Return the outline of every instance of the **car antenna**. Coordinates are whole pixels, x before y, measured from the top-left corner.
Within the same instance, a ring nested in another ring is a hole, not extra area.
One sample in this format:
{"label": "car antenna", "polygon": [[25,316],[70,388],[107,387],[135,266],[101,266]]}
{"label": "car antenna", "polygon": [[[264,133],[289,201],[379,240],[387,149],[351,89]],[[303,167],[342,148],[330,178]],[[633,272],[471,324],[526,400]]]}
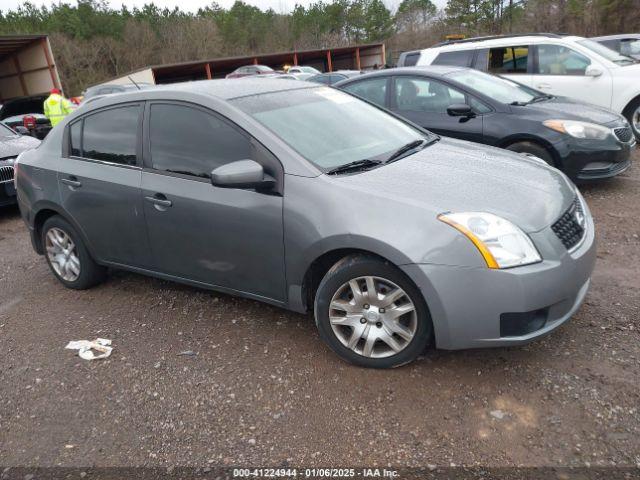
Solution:
{"label": "car antenna", "polygon": [[127,78],[135,85],[138,90],[142,90],[141,89],[137,83],[132,79],[130,75],[128,75]]}

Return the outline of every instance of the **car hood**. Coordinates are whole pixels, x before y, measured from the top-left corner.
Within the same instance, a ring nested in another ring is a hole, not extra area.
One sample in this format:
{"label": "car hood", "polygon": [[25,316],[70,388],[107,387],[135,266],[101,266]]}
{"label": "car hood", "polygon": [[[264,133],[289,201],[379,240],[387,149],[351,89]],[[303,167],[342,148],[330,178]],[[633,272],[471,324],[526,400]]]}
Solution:
{"label": "car hood", "polygon": [[612,126],[625,123],[624,117],[610,110],[605,108],[564,97],[555,97],[550,99],[524,106],[511,108],[531,114],[538,114],[546,119],[579,120],[603,125]]}
{"label": "car hood", "polygon": [[576,194],[572,183],[558,170],[522,155],[491,147],[454,139],[443,138],[436,143],[414,154],[387,165],[357,174],[334,177],[341,184],[364,194],[385,197],[391,201],[420,206],[436,214],[448,212],[469,212],[476,211],[489,212],[507,219],[529,233],[541,230],[552,224],[568,209]]}
{"label": "car hood", "polygon": [[14,157],[26,150],[37,147],[41,142],[33,137],[16,135],[12,137],[6,137],[0,138],[0,160],[6,159],[8,157]]}

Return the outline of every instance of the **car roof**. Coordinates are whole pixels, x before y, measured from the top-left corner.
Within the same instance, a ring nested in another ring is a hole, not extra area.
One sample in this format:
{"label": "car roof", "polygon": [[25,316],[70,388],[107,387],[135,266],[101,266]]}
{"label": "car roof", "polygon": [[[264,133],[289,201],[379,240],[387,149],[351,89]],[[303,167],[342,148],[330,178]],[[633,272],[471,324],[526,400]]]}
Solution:
{"label": "car roof", "polygon": [[128,92],[117,95],[101,97],[105,99],[112,98],[114,103],[121,103],[123,99],[130,95],[143,99],[147,96],[151,97],[163,92],[184,92],[209,95],[224,100],[276,92],[309,88],[320,88],[320,85],[300,81],[295,79],[246,77],[235,79],[222,79],[195,81],[162,85],[159,85],[152,89]]}
{"label": "car roof", "polygon": [[637,34],[631,33],[629,34],[619,34],[603,36],[593,37],[589,37],[593,40],[607,40],[628,39],[626,38],[633,39],[640,39],[640,34]]}
{"label": "car roof", "polygon": [[455,71],[472,70],[471,68],[454,66],[438,65],[425,65],[423,66],[400,67],[380,70],[369,72],[357,78],[351,78],[339,82],[339,84],[345,84],[363,80],[377,76],[398,75],[398,74],[407,75],[415,74],[416,75],[423,75],[444,76]]}
{"label": "car roof", "polygon": [[494,37],[480,37],[476,39],[472,38],[461,41],[454,41],[446,43],[437,44],[424,50],[464,50],[473,49],[481,47],[502,46],[507,46],[522,44],[535,44],[551,40],[561,42],[568,41],[572,41],[584,39],[584,37],[574,36],[566,36],[537,34],[539,35],[513,35]]}

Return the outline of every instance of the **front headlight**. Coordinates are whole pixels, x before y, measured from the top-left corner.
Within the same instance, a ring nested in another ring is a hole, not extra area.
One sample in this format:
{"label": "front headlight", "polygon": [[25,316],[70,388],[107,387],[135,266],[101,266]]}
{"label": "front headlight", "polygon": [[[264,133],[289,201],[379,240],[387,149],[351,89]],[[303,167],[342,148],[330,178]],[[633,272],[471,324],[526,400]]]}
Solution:
{"label": "front headlight", "polygon": [[607,138],[611,133],[611,129],[600,125],[587,122],[568,120],[547,120],[542,123],[547,127],[560,133],[567,134],[575,138],[586,139],[591,139],[602,140]]}
{"label": "front headlight", "polygon": [[439,215],[438,219],[455,228],[463,234],[478,248],[489,268],[499,269],[525,265],[540,262],[542,259],[529,237],[519,228],[511,222],[492,214],[483,212],[465,212],[463,213],[448,213]]}

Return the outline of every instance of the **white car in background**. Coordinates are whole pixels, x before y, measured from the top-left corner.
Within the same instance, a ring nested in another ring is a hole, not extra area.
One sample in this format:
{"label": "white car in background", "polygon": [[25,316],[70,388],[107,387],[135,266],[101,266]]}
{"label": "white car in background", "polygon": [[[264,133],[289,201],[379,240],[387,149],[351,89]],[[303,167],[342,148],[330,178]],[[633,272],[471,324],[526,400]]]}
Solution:
{"label": "white car in background", "polygon": [[441,43],[424,50],[402,53],[397,66],[450,65],[469,67],[503,76],[551,95],[572,97],[593,104],[608,108],[624,115],[633,127],[636,137],[640,138],[640,64],[635,60],[612,50],[593,40],[580,37],[549,34],[520,35],[481,37]]}
{"label": "white car in background", "polygon": [[306,80],[311,77],[315,75],[322,73],[315,68],[310,66],[292,66],[287,70],[287,74],[295,76],[299,80]]}

